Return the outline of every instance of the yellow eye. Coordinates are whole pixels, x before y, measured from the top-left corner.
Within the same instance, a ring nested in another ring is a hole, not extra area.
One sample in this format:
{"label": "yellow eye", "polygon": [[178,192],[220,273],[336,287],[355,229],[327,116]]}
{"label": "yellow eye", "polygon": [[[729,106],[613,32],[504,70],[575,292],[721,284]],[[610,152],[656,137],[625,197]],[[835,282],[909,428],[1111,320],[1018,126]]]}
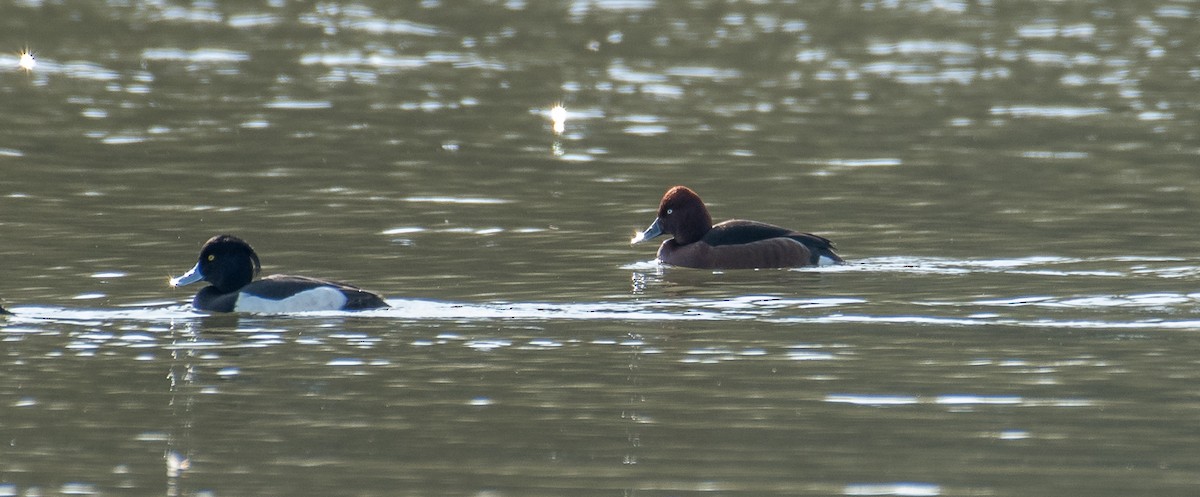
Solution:
{"label": "yellow eye", "polygon": [[207,258],[208,261],[211,262],[215,260],[215,255],[210,254]]}

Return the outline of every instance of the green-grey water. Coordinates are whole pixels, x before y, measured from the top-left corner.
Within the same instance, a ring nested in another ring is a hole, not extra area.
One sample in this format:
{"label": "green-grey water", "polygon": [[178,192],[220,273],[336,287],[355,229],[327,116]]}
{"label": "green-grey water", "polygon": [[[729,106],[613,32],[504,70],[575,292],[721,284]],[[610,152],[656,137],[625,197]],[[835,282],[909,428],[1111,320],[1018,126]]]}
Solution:
{"label": "green-grey water", "polygon": [[[891,1],[754,2],[635,0],[348,2],[22,1],[0,3],[0,304],[16,313],[0,322],[0,496],[109,495],[237,496],[242,495],[942,495],[1061,496],[1194,495],[1200,486],[1200,320],[1197,145],[1200,4],[1192,1],[1103,2]],[[652,245],[628,246],[629,237],[651,221],[663,190],[678,183],[696,189],[718,219],[744,217],[818,233],[836,241],[845,266],[790,270],[704,271],[658,266]],[[225,231],[253,243],[267,271],[347,280],[385,295],[391,310],[290,316],[208,316],[189,309],[193,287],[170,289],[166,279],[190,268],[204,239]],[[25,48],[37,58],[31,71],[17,67]],[[567,111],[561,132],[550,119],[557,104]]]}

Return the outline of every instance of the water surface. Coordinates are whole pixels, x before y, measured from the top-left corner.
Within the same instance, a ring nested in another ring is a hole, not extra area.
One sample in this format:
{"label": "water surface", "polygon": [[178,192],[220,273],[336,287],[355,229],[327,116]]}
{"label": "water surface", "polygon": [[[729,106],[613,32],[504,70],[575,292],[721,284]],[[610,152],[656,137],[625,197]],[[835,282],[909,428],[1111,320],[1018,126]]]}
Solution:
{"label": "water surface", "polygon": [[[1200,357],[1197,212],[1196,4],[1182,1],[1029,3],[930,1],[755,3],[630,1],[492,2],[84,2],[71,5],[33,0],[5,6],[0,79],[0,254],[6,267],[0,302],[17,313],[0,324],[0,495],[1191,495],[1200,483],[1196,357]],[[661,192],[678,183],[697,189],[717,219],[744,217],[811,231],[835,240],[849,264],[830,268],[710,272],[659,266],[652,245],[627,246],[630,234],[651,222]],[[392,310],[288,316],[207,316],[186,305],[196,288],[169,289],[165,281],[192,266],[201,242],[220,231],[240,234],[256,247],[268,273],[295,273],[351,281],[387,296]],[[31,72],[16,68],[25,47],[37,58]]]}

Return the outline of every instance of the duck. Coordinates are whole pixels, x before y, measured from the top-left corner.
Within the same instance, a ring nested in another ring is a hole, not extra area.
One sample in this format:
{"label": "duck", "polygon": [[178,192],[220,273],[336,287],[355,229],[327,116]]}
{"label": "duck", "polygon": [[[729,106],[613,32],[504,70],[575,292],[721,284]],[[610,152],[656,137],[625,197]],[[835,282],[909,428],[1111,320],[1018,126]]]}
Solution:
{"label": "duck", "polygon": [[756,221],[733,219],[714,225],[708,210],[698,194],[686,186],[674,186],[666,191],[661,200],[656,218],[648,228],[636,234],[630,241],[631,245],[647,241],[664,234],[674,236],[660,245],[656,256],[660,262],[674,266],[703,269],[741,269],[784,268],[840,264],[845,261],[834,252],[834,243],[823,237]]}
{"label": "duck", "polygon": [[362,310],[390,307],[378,294],[344,283],[295,275],[271,275],[255,280],[261,269],[260,259],[249,243],[233,235],[221,234],[212,237],[203,244],[196,265],[182,275],[168,280],[172,289],[200,281],[211,283],[195,295],[191,305],[198,310],[216,312],[240,312],[272,314],[313,311]]}

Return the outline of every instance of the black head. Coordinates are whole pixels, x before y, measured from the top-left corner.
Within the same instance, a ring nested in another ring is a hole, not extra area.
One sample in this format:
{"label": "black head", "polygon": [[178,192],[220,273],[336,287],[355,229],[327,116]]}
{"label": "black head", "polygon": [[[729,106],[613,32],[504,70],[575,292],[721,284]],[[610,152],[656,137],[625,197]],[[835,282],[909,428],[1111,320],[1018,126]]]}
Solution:
{"label": "black head", "polygon": [[261,269],[261,263],[257,255],[249,244],[240,238],[230,235],[218,235],[209,239],[202,247],[196,266],[187,274],[171,281],[173,286],[179,286],[200,280],[208,281],[219,291],[223,293],[234,292],[252,281]]}

